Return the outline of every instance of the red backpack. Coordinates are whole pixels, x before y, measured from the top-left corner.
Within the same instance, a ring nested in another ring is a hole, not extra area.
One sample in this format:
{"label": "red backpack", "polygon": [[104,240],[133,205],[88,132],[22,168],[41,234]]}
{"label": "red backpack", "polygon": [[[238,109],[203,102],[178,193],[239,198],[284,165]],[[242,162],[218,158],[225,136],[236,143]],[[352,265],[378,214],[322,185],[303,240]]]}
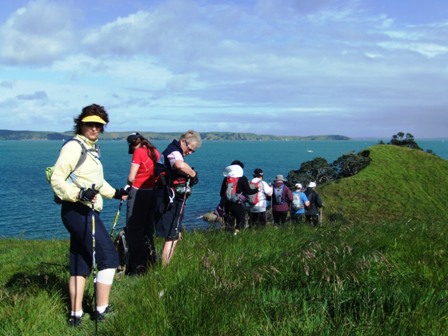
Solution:
{"label": "red backpack", "polygon": [[239,177],[226,177],[226,186],[227,186],[225,194],[226,194],[226,198],[228,201],[237,203],[240,199],[240,194],[237,193],[237,185]]}
{"label": "red backpack", "polygon": [[[251,205],[256,205],[259,201],[259,192],[256,193],[251,195],[248,195],[248,197],[247,202]],[[257,181],[257,182],[250,181],[248,185],[252,188],[250,189],[259,189],[259,184],[260,186],[261,181]]]}

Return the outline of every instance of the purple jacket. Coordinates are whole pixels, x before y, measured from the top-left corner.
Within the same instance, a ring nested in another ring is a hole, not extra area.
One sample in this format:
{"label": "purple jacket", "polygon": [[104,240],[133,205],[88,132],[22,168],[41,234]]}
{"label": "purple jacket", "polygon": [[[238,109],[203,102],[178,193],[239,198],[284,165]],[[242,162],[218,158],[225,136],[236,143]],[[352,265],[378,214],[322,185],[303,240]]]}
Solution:
{"label": "purple jacket", "polygon": [[272,195],[272,210],[276,212],[282,212],[289,211],[291,203],[292,203],[293,197],[291,190],[282,182],[276,181],[273,187],[274,191]]}

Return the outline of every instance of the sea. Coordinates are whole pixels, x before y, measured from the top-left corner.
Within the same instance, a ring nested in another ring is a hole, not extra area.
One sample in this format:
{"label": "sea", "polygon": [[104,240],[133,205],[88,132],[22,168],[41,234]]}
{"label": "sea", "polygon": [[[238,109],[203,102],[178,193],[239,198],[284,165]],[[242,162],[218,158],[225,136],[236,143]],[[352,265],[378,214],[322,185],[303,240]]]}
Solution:
{"label": "sea", "polygon": [[[202,219],[202,215],[215,209],[219,202],[219,192],[223,177],[222,172],[225,166],[237,159],[243,162],[245,175],[250,179],[255,168],[262,168],[266,182],[272,181],[276,175],[282,174],[285,178],[291,170],[297,170],[303,162],[309,161],[320,156],[331,163],[343,154],[360,151],[378,143],[381,139],[371,140],[316,141],[204,141],[201,147],[193,154],[186,157],[186,161],[198,172],[199,182],[193,189],[193,193],[187,200],[183,224],[187,230],[199,230],[209,228],[211,224]],[[0,187],[1,193],[0,238],[14,238],[39,240],[68,239],[68,234],[60,219],[60,205],[54,204],[52,191],[45,177],[45,168],[54,164],[63,141],[20,141],[8,140],[0,142]],[[131,157],[128,153],[128,147],[126,141],[100,140],[101,156],[106,180],[114,187],[119,188],[125,185],[130,166]],[[431,150],[440,157],[448,160],[448,140],[416,140],[424,150]],[[119,206],[119,200],[105,200],[104,208],[101,217],[107,229],[111,231]],[[120,229],[125,226],[126,208],[124,203],[115,229]],[[170,141],[151,141],[162,152]],[[388,139],[382,140],[387,143]]]}

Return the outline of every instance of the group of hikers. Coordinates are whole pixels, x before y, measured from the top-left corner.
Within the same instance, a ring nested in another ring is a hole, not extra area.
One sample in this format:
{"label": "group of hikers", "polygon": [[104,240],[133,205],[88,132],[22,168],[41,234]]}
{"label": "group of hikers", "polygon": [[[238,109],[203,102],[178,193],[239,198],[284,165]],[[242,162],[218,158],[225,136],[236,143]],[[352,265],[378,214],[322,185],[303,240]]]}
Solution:
{"label": "group of hikers", "polygon": [[272,212],[273,225],[282,225],[286,224],[288,216],[293,223],[305,222],[317,226],[319,222],[319,210],[323,205],[321,196],[316,192],[316,182],[310,182],[304,191],[301,183],[295,183],[293,192],[287,185],[283,175],[277,175],[271,185],[263,180],[264,174],[262,168],[256,168],[253,173],[253,178],[249,181],[244,175],[244,165],[240,160],[235,160],[223,170],[224,177],[220,191],[221,201],[214,212],[216,216],[222,218],[226,228],[232,230],[235,235],[248,226],[265,226],[268,222],[268,209]]}
{"label": "group of hikers", "polygon": [[[183,232],[182,221],[186,202],[194,185],[199,182],[197,172],[185,161],[185,157],[194,153],[202,144],[200,134],[193,130],[185,131],[179,139],[175,139],[161,152],[147,139],[136,131],[127,137],[129,148],[128,153],[133,155],[125,187],[115,189],[105,180],[98,143],[99,136],[109,122],[109,115],[103,106],[93,104],[83,108],[80,114],[74,118],[74,141],[66,141],[62,147],[49,179],[57,201],[61,206],[61,219],[70,236],[69,277],[70,312],[68,318],[69,325],[75,327],[81,324],[84,314],[82,305],[87,277],[93,272],[94,282],[94,309],[91,313],[96,323],[105,319],[113,310],[109,302],[109,298],[116,271],[120,263],[117,249],[100,216],[103,206],[103,198],[121,200],[120,205],[126,200],[127,205],[125,234],[128,251],[125,274],[136,275],[145,273],[151,265],[158,261],[165,267],[169,264]],[[221,197],[220,205],[225,214],[226,223],[237,233],[245,227],[247,212],[253,225],[265,225],[268,219],[267,208],[271,204],[274,224],[284,224],[289,211],[294,221],[299,222],[305,220],[317,226],[318,220],[318,208],[322,206],[322,200],[315,190],[316,184],[312,181],[304,193],[298,182],[293,192],[288,188],[282,175],[278,175],[271,186],[263,180],[263,170],[256,168],[251,182],[243,174],[244,163],[235,159],[223,172],[224,177],[220,193]],[[159,257],[155,244],[155,236],[165,240]]]}
{"label": "group of hikers", "polygon": [[[131,164],[125,188],[114,188],[105,179],[97,142],[109,121],[108,113],[103,106],[93,104],[83,108],[81,113],[74,120],[74,141],[66,141],[61,149],[50,178],[50,184],[58,201],[61,205],[61,219],[70,235],[69,277],[70,312],[68,318],[69,325],[75,327],[81,324],[84,314],[82,305],[87,277],[93,272],[94,280],[94,309],[91,316],[96,323],[105,319],[112,311],[109,298],[116,271],[119,264],[119,258],[116,247],[100,217],[103,206],[103,198],[127,200],[126,229],[126,236],[129,253],[126,273],[130,275],[144,273],[152,263],[158,260],[165,266],[169,264],[183,230],[182,219],[186,200],[191,193],[191,188],[199,182],[197,172],[183,159],[194,152],[202,145],[201,137],[196,131],[190,130],[182,134],[179,139],[175,139],[161,152],[139,133],[134,133],[128,136],[129,152],[132,156]],[[154,241],[154,235],[164,239],[160,257],[157,254]]]}

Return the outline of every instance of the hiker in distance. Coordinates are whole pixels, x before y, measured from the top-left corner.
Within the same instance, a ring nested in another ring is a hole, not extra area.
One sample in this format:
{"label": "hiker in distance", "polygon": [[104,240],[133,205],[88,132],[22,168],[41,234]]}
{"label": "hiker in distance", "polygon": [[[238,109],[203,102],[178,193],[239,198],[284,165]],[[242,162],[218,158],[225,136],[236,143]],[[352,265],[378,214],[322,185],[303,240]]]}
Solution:
{"label": "hiker in distance", "polygon": [[305,208],[305,217],[306,223],[310,223],[314,226],[317,226],[319,223],[319,210],[323,205],[321,197],[317,192],[316,189],[317,186],[315,182],[310,182],[305,192],[306,195],[310,203],[309,207]]}
{"label": "hiker in distance", "polygon": [[294,223],[301,223],[304,221],[305,215],[305,207],[309,207],[310,203],[307,197],[303,191],[302,188],[302,184],[296,182],[295,186],[295,190],[292,192],[293,196],[293,200],[291,206],[291,218]]}
{"label": "hiker in distance", "polygon": [[157,165],[158,177],[155,193],[156,197],[155,221],[156,235],[165,239],[162,250],[161,261],[163,266],[167,266],[171,260],[177,244],[180,239],[183,229],[182,222],[186,201],[190,194],[192,186],[198,183],[198,176],[196,171],[185,162],[184,158],[189,155],[193,154],[201,145],[202,141],[199,133],[193,130],[189,130],[181,135],[179,140],[174,139],[162,153],[161,157]]}
{"label": "hiker in distance", "polygon": [[[81,114],[74,119],[74,126],[75,138],[81,142],[71,141],[61,148],[50,182],[55,195],[61,200],[61,216],[63,223],[70,234],[69,281],[69,289],[71,308],[68,321],[71,326],[77,326],[81,323],[83,314],[82,302],[85,288],[86,278],[92,271],[97,272],[92,266],[97,265],[98,271],[94,292],[96,293],[96,306],[92,316],[96,321],[105,319],[106,314],[110,312],[109,297],[116,269],[119,263],[115,247],[100,217],[100,213],[103,208],[103,197],[120,199],[126,196],[127,192],[123,189],[115,189],[104,179],[103,168],[99,155],[98,138],[109,121],[108,114],[103,106],[93,104],[83,108]],[[82,154],[83,147],[88,151],[85,161],[73,172]]]}
{"label": "hiker in distance", "polygon": [[254,188],[258,189],[258,194],[255,194],[256,196],[255,204],[249,204],[247,210],[249,214],[250,226],[254,225],[265,226],[267,223],[267,211],[268,197],[272,197],[273,190],[271,186],[266,182],[263,179],[264,174],[262,169],[256,168],[253,174],[253,179],[249,182]]}
{"label": "hiker in distance", "polygon": [[154,190],[156,179],[155,170],[157,162],[160,158],[160,154],[156,147],[147,139],[137,132],[131,134],[126,138],[129,145],[128,153],[132,155],[131,165],[126,185],[130,186],[127,202],[126,231],[127,240],[129,251],[129,257],[128,264],[126,268],[126,274],[141,274],[146,272],[149,265],[156,261],[157,256],[154,239],[154,234],[155,230],[154,223],[155,199]]}
{"label": "hiker in distance", "polygon": [[258,193],[259,189],[253,189],[250,187],[248,179],[244,175],[244,164],[238,160],[234,160],[230,165],[224,168],[223,174],[224,178],[221,185],[220,194],[221,199],[224,200],[225,218],[226,227],[233,230],[233,234],[236,235],[245,227],[246,221],[246,213],[245,202],[249,195],[253,195]]}
{"label": "hiker in distance", "polygon": [[274,181],[274,189],[272,199],[272,210],[274,222],[274,225],[285,224],[290,206],[291,202],[292,204],[293,196],[291,190],[287,187],[285,183],[286,181],[282,175],[277,175]]}

